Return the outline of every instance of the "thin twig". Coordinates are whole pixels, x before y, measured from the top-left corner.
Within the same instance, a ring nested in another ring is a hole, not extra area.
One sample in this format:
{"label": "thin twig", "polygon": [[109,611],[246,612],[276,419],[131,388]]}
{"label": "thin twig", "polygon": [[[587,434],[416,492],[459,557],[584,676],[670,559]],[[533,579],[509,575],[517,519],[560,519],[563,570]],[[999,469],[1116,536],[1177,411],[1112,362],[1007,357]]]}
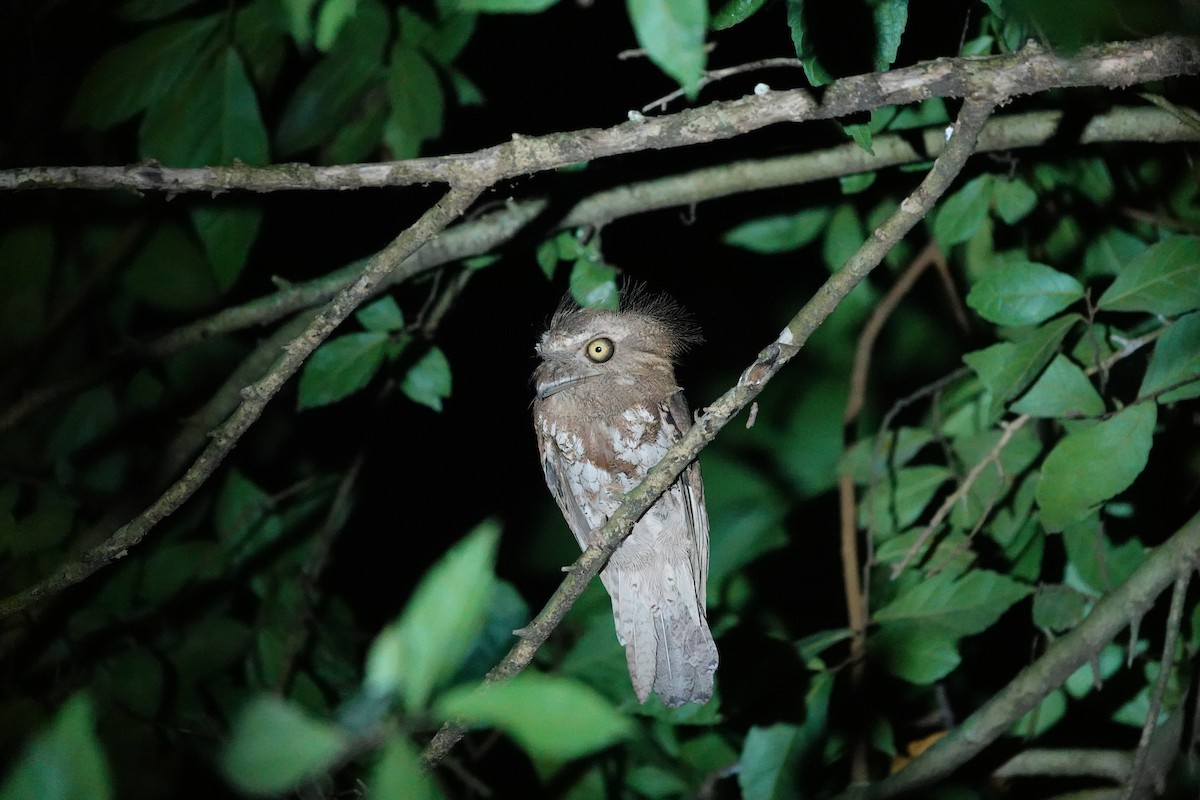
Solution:
{"label": "thin twig", "polygon": [[892,568],[892,578],[897,578],[920,552],[956,504],[961,501],[978,480],[987,466],[994,462],[998,464],[1004,448],[1015,434],[1033,417],[1029,414],[1023,414],[1010,422],[1001,424],[1003,432],[995,444],[984,457],[974,465],[956,489],[939,507],[900,561]]}
{"label": "thin twig", "polygon": [[[920,184],[874,232],[837,273],[833,274],[744,372],[734,386],[707,408],[681,440],[671,448],[638,486],[628,492],[606,524],[596,532],[590,545],[575,563],[540,613],[524,628],[522,638],[487,676],[488,683],[504,680],[522,671],[580,594],[632,529],[633,525],[727,423],[751,403],[775,374],[796,355],[812,334],[908,231],[927,214],[961,171],[974,149],[979,133],[1000,98],[971,98],[964,104],[945,149]],[[441,760],[465,734],[465,727],[449,722],[440,729],[424,752],[425,763],[431,767]]]}
{"label": "thin twig", "polygon": [[[803,68],[803,62],[796,58],[781,57],[777,58],[768,58],[730,67],[704,71],[694,90],[698,91],[712,83],[741,74],[771,68]],[[672,101],[686,95],[688,90],[681,87],[656,100],[646,104],[641,108],[641,112],[647,112],[657,107],[665,111],[666,105]]]}
{"label": "thin twig", "polygon": [[1175,582],[1165,631],[1163,648],[1159,666],[1159,672],[1150,699],[1138,746],[1125,788],[1124,800],[1133,800],[1143,782],[1141,774],[1146,765],[1152,736],[1158,724],[1159,711],[1169,678],[1174,670],[1175,652],[1182,622],[1184,605],[1191,572],[1190,568],[1181,573]]}

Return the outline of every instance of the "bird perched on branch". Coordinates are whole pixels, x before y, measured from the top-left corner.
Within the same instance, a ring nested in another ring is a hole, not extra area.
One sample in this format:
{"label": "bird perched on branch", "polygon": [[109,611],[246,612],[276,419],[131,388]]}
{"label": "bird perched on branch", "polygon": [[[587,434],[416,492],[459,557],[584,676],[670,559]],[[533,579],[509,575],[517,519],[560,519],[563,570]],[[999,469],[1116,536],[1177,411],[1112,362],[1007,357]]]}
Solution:
{"label": "bird perched on branch", "polygon": [[[533,409],[536,433],[546,481],[580,547],[585,549],[618,506],[624,494],[632,489],[690,427],[691,416],[674,374],[673,359],[699,338],[679,307],[668,298],[633,291],[619,310],[581,309],[567,303],[558,310],[536,348],[541,361],[534,373],[537,394]],[[718,655],[705,614],[709,529],[699,465],[694,461],[644,514],[601,572],[602,581],[611,598],[618,641],[625,647],[630,676],[639,701],[645,702],[652,689],[668,707],[710,700]]]}

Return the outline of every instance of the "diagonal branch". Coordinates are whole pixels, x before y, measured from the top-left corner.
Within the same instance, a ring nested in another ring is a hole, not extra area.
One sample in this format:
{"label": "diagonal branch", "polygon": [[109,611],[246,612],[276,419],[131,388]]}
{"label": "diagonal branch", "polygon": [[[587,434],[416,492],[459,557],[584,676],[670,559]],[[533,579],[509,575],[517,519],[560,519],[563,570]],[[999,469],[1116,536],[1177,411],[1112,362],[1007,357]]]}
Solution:
{"label": "diagonal branch", "polygon": [[[837,273],[833,274],[742,374],[736,385],[705,409],[688,432],[629,494],[576,562],[541,612],[522,631],[522,636],[505,658],[487,674],[489,683],[508,679],[528,666],[536,652],[629,532],[634,524],[728,422],[750,404],[772,378],[794,356],[846,296],[876,267],[891,248],[931,209],[961,171],[974,149],[980,132],[995,107],[1005,97],[970,98],[965,102],[944,150],[922,182],[872,234]],[[429,767],[438,763],[466,733],[462,726],[449,722],[441,728],[425,750],[424,759]]]}
{"label": "diagonal branch", "polygon": [[838,800],[872,800],[910,793],[949,775],[1010,729],[1015,722],[1038,705],[1049,692],[1060,685],[1134,620],[1145,614],[1165,588],[1196,568],[1200,555],[1200,514],[1197,514],[1152,553],[1125,582],[1098,603],[1083,622],[1048,648],[1039,659],[1027,667],[958,727],[898,772],[872,785],[852,788],[840,796]]}
{"label": "diagonal branch", "polygon": [[147,508],[101,543],[83,553],[78,559],[61,565],[45,579],[20,593],[0,601],[0,617],[14,613],[83,580],[98,570],[124,556],[145,537],[156,524],[174,512],[213,474],[241,437],[259,417],[269,402],[310,355],[327,337],[363,301],[396,265],[464,212],[482,191],[482,184],[473,183],[461,188],[452,188],[431,208],[383,250],[370,260],[357,277],[347,285],[317,314],[302,333],[285,345],[278,360],[262,377],[242,390],[242,401],[227,420],[211,434],[210,442],[184,474]]}
{"label": "diagonal branch", "polygon": [[491,174],[498,181],[621,154],[686,146],[723,140],[779,123],[838,118],[884,106],[914,103],[931,97],[962,98],[981,93],[1008,97],[1073,86],[1122,87],[1200,71],[1200,39],[1171,35],[1090,47],[1065,56],[1031,43],[1019,52],[985,58],[945,58],[895,70],[841,79],[825,87],[819,104],[806,89],[772,91],[600,129],[596,128],[532,137],[514,135],[512,141],[469,153],[396,162],[319,167],[302,164],[284,164],[258,168],[241,165],[174,170],[154,162],[116,167],[40,167],[0,170],[0,190],[47,188],[103,189],[126,188],[142,192],[219,192],[237,189],[261,192],[288,190],[326,190],[457,182],[468,175]]}

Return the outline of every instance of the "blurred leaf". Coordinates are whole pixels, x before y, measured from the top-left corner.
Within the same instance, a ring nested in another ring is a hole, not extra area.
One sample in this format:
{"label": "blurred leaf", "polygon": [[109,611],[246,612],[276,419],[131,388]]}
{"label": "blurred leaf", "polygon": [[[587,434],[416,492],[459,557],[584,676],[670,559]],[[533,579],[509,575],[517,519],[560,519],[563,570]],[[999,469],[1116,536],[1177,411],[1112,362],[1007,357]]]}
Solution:
{"label": "blurred leaf", "polygon": [[1154,403],[1141,403],[1127,408],[1108,419],[1086,428],[1075,430],[1063,438],[1046,457],[1038,484],[1036,496],[1042,515],[1042,523],[1048,531],[1058,531],[1071,523],[1084,518],[1100,503],[1114,496],[1130,486],[1146,465],[1151,447],[1157,414]]}
{"label": "blurred leaf", "polygon": [[432,30],[421,42],[421,47],[438,64],[448,68],[470,41],[475,29],[476,15],[472,13],[454,13],[443,17],[436,28]]}
{"label": "blurred leaf", "polygon": [[548,239],[541,242],[538,246],[535,252],[535,259],[539,267],[548,280],[552,280],[559,260],[558,245],[556,239]]}
{"label": "blurred leaf", "polygon": [[957,637],[942,631],[930,630],[915,622],[903,621],[882,626],[869,638],[869,650],[873,661],[880,664],[891,674],[915,685],[927,685],[937,682],[954,671],[961,661],[957,646]]}
{"label": "blurred leaf", "polygon": [[344,756],[350,743],[345,733],[333,724],[310,717],[296,705],[274,695],[259,694],[246,705],[234,723],[229,741],[221,755],[220,764],[224,776],[241,791],[251,794],[274,794],[297,788],[326,771]]}
{"label": "blurred leaf", "polygon": [[899,109],[896,115],[888,126],[888,130],[906,130],[916,128],[923,128],[944,123],[950,119],[943,98],[928,98],[914,105],[909,105]]}
{"label": "blurred leaf", "polygon": [[0,293],[0,355],[34,339],[38,334],[45,320],[49,306],[52,282],[55,248],[54,232],[49,225],[34,225],[18,226],[10,224],[9,229],[0,235],[0,262],[3,272],[4,291]]}
{"label": "blurred leaf", "polygon": [[177,541],[155,548],[145,561],[139,596],[147,604],[157,604],[174,596],[192,583],[211,579],[220,573],[225,564],[222,551],[214,542],[206,540]]}
{"label": "blurred leaf", "polygon": [[[0,553],[5,552],[19,558],[27,558],[36,553],[51,549],[63,542],[73,529],[75,516],[71,500],[56,490],[47,488],[38,491],[34,507],[15,516],[10,505],[0,516]],[[6,488],[15,489],[15,485],[10,484]],[[18,494],[14,490],[12,498]]]}
{"label": "blurred leaf", "polygon": [[773,442],[775,453],[785,474],[795,482],[804,496],[814,496],[834,487],[836,483],[837,465],[842,455],[843,445],[841,427],[848,391],[846,379],[840,376],[835,378],[816,377],[808,383],[803,394],[794,402],[786,422],[788,435]]}
{"label": "blurred leaf", "polygon": [[789,800],[800,797],[794,778],[795,766],[799,751],[805,747],[805,731],[798,726],[784,723],[778,723],[768,727],[752,726],[747,733],[739,762],[738,783],[744,800]]}
{"label": "blurred leaf", "polygon": [[811,34],[808,29],[804,11],[806,0],[786,0],[787,20],[791,32],[793,45],[797,56],[802,62],[806,76],[812,86],[816,87],[832,82],[833,76],[818,62]]}
{"label": "blurred leaf", "polygon": [[1158,396],[1158,403],[1170,403],[1200,396],[1200,311],[1180,317],[1157,341],[1139,391],[1139,396],[1146,397],[1154,393],[1189,380],[1187,384]]}
{"label": "blurred leaf", "polygon": [[262,210],[256,206],[200,205],[191,210],[192,222],[203,245],[213,272],[218,291],[225,292],[234,285],[247,261],[249,252],[257,237],[262,219]]}
{"label": "blurred leaf", "polygon": [[990,174],[985,174],[972,179],[958,191],[943,200],[934,220],[933,228],[935,237],[944,249],[971,239],[987,218],[990,203],[993,178]]}
{"label": "blurred leaf", "polygon": [[1092,514],[1082,520],[1065,527],[1062,532],[1062,539],[1068,562],[1078,576],[1086,585],[1088,589],[1098,594],[1107,593],[1121,584],[1140,566],[1146,555],[1146,548],[1138,539],[1130,539],[1120,544],[1114,544],[1104,532],[1098,514]]}
{"label": "blurred leaf", "polygon": [[1083,297],[1083,286],[1074,278],[1045,265],[1031,262],[1022,262],[992,269],[970,289],[966,302],[986,319],[999,325],[1017,326],[1041,323]]}
{"label": "blurred leaf", "polygon": [[1034,595],[1033,604],[1033,621],[1036,626],[1058,633],[1068,631],[1081,622],[1085,614],[1086,596],[1066,586],[1052,584],[1040,587]]}
{"label": "blurred leaf", "polygon": [[384,48],[391,30],[389,16],[377,0],[360,0],[356,14],[344,24],[332,48],[308,73],[296,88],[284,109],[275,132],[275,143],[280,156],[289,157],[330,140],[350,116],[369,87],[382,79]]}
{"label": "blurred leaf", "polygon": [[874,171],[855,175],[843,176],[839,179],[843,196],[861,193],[874,184],[877,175]]}
{"label": "blurred leaf", "polygon": [[454,8],[462,11],[486,13],[539,13],[554,5],[559,0],[452,0]]}
{"label": "blurred leaf", "polygon": [[49,727],[38,735],[28,744],[0,787],[0,798],[11,800],[106,800],[112,796],[110,776],[103,752],[95,732],[94,714],[91,702],[84,694],[77,694],[64,704]]}
{"label": "blurred leaf", "polygon": [[1031,588],[1004,575],[986,570],[976,569],[957,579],[945,572],[928,577],[904,591],[896,598],[873,614],[873,620],[886,627],[895,622],[919,624],[926,631],[943,633],[950,636],[962,636],[980,633],[993,625],[1008,608],[1031,593]]}
{"label": "blurred leaf", "polygon": [[424,708],[433,692],[458,670],[487,619],[487,607],[492,597],[495,580],[492,571],[500,528],[490,520],[481,524],[445,554],[422,578],[400,617],[385,628],[371,645],[367,657],[365,685],[373,695],[401,695],[406,709],[413,712]]}
{"label": "blurred leaf", "polygon": [[376,332],[363,332],[350,334],[327,340],[310,356],[303,369],[299,382],[297,408],[301,410],[329,404],[345,398],[366,386],[377,372],[385,357],[389,340],[387,334]]}
{"label": "blurred leaf", "polygon": [[708,25],[708,6],[706,0],[626,0],[626,7],[638,41],[651,61],[682,86],[691,98],[696,95],[706,62],[705,37]]}
{"label": "blurred leaf", "polygon": [[625,777],[625,785],[639,796],[654,800],[664,798],[685,796],[690,790],[689,784],[677,773],[662,767],[645,764],[632,769]]}
{"label": "blurred leaf", "polygon": [[868,489],[861,500],[858,513],[860,526],[870,529],[877,539],[884,539],[908,527],[917,519],[941,486],[950,476],[949,470],[936,464],[902,468],[896,471],[893,478],[885,478]]}
{"label": "blurred leaf", "polygon": [[1061,354],[1057,354],[1034,384],[1011,407],[1015,413],[1030,414],[1037,417],[1064,418],[1083,416],[1096,416],[1105,412],[1105,403],[1081,368]]}
{"label": "blurred leaf", "polygon": [[453,683],[481,680],[506,654],[514,643],[514,631],[527,623],[531,617],[529,607],[515,587],[509,582],[497,579],[486,607],[486,619],[454,678]]}
{"label": "blurred leaf", "polygon": [[1057,348],[1069,330],[1079,319],[1078,315],[1070,314],[1050,321],[1031,333],[1019,342],[1004,342],[964,355],[962,360],[978,375],[981,382],[992,394],[991,413],[996,415],[1007,401],[1017,396],[1025,389],[1052,358]]}
{"label": "blurred leaf", "polygon": [[1100,309],[1112,311],[1142,311],[1165,316],[1172,316],[1200,308],[1200,236],[1179,236],[1150,246],[1125,267],[1096,303]]}
{"label": "blurred leaf", "polygon": [[1086,251],[1084,273],[1084,277],[1113,276],[1119,274],[1127,265],[1147,249],[1147,244],[1140,239],[1118,228],[1111,228],[1092,240]]}
{"label": "blurred leaf", "polygon": [[837,207],[826,229],[822,252],[825,263],[831,272],[837,272],[862,244],[865,238],[865,232],[860,218],[852,205],[846,203]]}
{"label": "blurred leaf", "polygon": [[400,734],[391,736],[382,749],[382,753],[372,770],[367,783],[366,797],[370,800],[392,800],[402,798],[406,800],[440,800],[444,797],[431,773],[426,769],[418,751],[405,735]]}
{"label": "blurred leaf", "polygon": [[710,21],[710,28],[715,31],[724,30],[744,21],[754,14],[765,5],[766,0],[727,0],[723,6],[715,13]]}
{"label": "blurred leaf", "polygon": [[997,215],[1008,225],[1014,225],[1029,214],[1036,207],[1038,200],[1037,195],[1027,183],[1018,178],[1008,179],[998,178],[993,182],[992,191],[993,201]]}
{"label": "blurred leaf", "polygon": [[217,498],[213,519],[218,538],[233,561],[238,563],[253,555],[278,538],[283,529],[281,520],[275,513],[275,500],[237,469],[231,469]]}
{"label": "blurred leaf", "polygon": [[392,111],[384,124],[383,138],[396,160],[412,158],[418,155],[423,142],[439,135],[442,130],[444,110],[444,96],[438,77],[426,57],[415,47],[400,39],[392,50],[386,85]]}
{"label": "blurred leaf", "polygon": [[68,125],[86,126],[99,130],[110,128],[136,115],[168,95],[185,72],[205,56],[200,55],[215,38],[222,16],[214,15],[153,27],[138,37],[109,51],[96,62],[83,79],[67,116]]}
{"label": "blurred leaf", "polygon": [[1067,699],[1065,693],[1060,689],[1055,689],[1047,694],[1035,708],[1025,714],[1015,723],[1009,731],[1010,735],[1031,738],[1041,735],[1052,727],[1065,716],[1067,705]]}
{"label": "blurred leaf", "polygon": [[435,711],[442,719],[460,719],[497,728],[507,734],[535,759],[561,762],[581,757],[605,748],[631,735],[634,730],[629,720],[617,712],[604,698],[582,683],[561,677],[526,671],[504,682],[451,689],[436,702]]}
{"label": "blurred leaf", "polygon": [[98,673],[111,699],[129,712],[143,719],[154,719],[164,698],[165,672],[162,662],[143,648],[133,648],[118,656],[100,663]]}
{"label": "blurred leaf", "polygon": [[[960,530],[952,530],[929,537],[924,527],[915,527],[879,544],[876,549],[875,560],[882,565],[894,565],[913,554],[911,563],[923,571],[945,573],[955,577],[964,574],[974,563],[976,556],[965,533]],[[922,539],[926,540],[918,546]]]}
{"label": "blurred leaf", "polygon": [[574,262],[569,281],[570,296],[583,308],[604,308],[613,309],[617,308],[619,299],[615,278],[617,271],[611,266],[584,256]]}
{"label": "blurred leaf", "polygon": [[903,32],[906,26],[908,17],[908,0],[877,0],[873,4],[873,14],[876,37],[875,69],[881,71],[888,69],[895,61]]}
{"label": "blurred leaf", "polygon": [[745,461],[729,457],[714,449],[705,452],[702,465],[707,505],[711,521],[710,550],[709,596],[715,604],[726,579],[764,553],[782,547],[788,541],[782,526],[787,506],[780,492],[761,472]]}
{"label": "blurred leaf", "polygon": [[852,638],[854,633],[849,627],[822,631],[807,636],[796,642],[796,647],[803,661],[807,664],[818,658],[825,650],[834,645]]}
{"label": "blurred leaf", "polygon": [[442,351],[436,347],[431,347],[407,372],[401,385],[402,392],[411,400],[439,412],[442,410],[442,401],[451,395],[452,379],[450,365]]}
{"label": "blurred leaf", "polygon": [[878,441],[878,437],[857,441],[840,461],[838,471],[842,474],[850,474],[858,485],[866,485],[882,480],[889,470],[902,467],[933,439],[932,433],[925,429],[903,427],[887,431],[882,446]]}
{"label": "blurred leaf", "polygon": [[312,10],[319,0],[279,0],[285,14],[288,30],[296,44],[305,49],[311,44],[313,36]]}
{"label": "blurred leaf", "polygon": [[133,258],[124,275],[126,286],[135,297],[156,308],[181,314],[195,312],[207,306],[217,298],[219,291],[213,271],[191,238],[178,226],[167,223],[153,233]]}
{"label": "blurred leaf", "polygon": [[726,244],[759,253],[770,254],[795,250],[813,241],[823,230],[830,216],[829,210],[824,207],[817,207],[790,214],[784,214],[751,220],[727,231],[721,238]]}
{"label": "blurred leaf", "polygon": [[359,0],[323,0],[317,15],[314,42],[317,49],[322,52],[326,52],[330,50],[346,22],[354,16]]}
{"label": "blurred leaf", "polygon": [[355,315],[360,324],[369,331],[381,333],[389,333],[401,330],[404,325],[403,315],[395,300],[390,295],[386,295],[372,302],[356,311]]}
{"label": "blurred leaf", "polygon": [[103,385],[85,391],[78,395],[60,415],[43,447],[45,462],[50,463],[69,457],[113,431],[119,421],[117,401],[111,386]]}
{"label": "blurred leaf", "polygon": [[195,3],[197,0],[126,0],[117,11],[117,15],[124,19],[145,21],[159,19],[173,14]]}
{"label": "blurred leaf", "polygon": [[179,81],[172,91],[151,105],[142,123],[139,133],[139,152],[143,158],[153,158],[173,167],[194,167],[241,162],[253,165],[266,164],[269,159],[267,133],[259,110],[257,98],[238,52],[232,47],[226,47],[198,61]]}

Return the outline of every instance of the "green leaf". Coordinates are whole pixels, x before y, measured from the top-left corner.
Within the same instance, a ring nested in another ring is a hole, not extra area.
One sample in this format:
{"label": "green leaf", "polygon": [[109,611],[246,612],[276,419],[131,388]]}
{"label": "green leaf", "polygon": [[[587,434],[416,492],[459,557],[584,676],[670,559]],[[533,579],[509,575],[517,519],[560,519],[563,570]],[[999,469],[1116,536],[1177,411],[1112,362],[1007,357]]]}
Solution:
{"label": "green leaf", "polygon": [[1048,418],[1064,418],[1101,415],[1105,410],[1105,405],[1100,395],[1081,369],[1062,354],[1058,354],[1029,390],[1010,407],[1016,413]]}
{"label": "green leaf", "polygon": [[752,726],[747,733],[739,760],[738,785],[745,800],[786,800],[800,796],[795,781],[795,763],[799,753],[804,747],[806,736],[804,730],[798,726],[785,723],[778,723],[768,727]]}
{"label": "green leaf", "polygon": [[767,254],[786,252],[797,249],[813,241],[821,233],[830,217],[830,213],[826,207],[818,207],[791,214],[784,214],[752,220],[741,224],[722,235],[722,241],[726,244],[758,253]]}
{"label": "green leaf", "polygon": [[729,0],[715,13],[710,21],[710,28],[715,31],[724,30],[744,21],[757,12],[766,4],[766,0]]}
{"label": "green leaf", "polygon": [[839,178],[840,187],[843,195],[851,195],[861,193],[874,184],[877,176],[877,172],[867,172],[854,175],[843,176]]}
{"label": "green leaf", "polygon": [[1083,297],[1083,287],[1075,278],[1043,264],[1028,262],[1020,262],[998,266],[987,273],[968,293],[967,303],[986,319],[999,325],[1016,326],[1041,323]]}
{"label": "green leaf", "polygon": [[279,155],[286,157],[329,141],[342,127],[356,108],[367,89],[382,79],[384,49],[391,30],[388,14],[376,0],[360,0],[356,14],[343,26],[331,50],[301,81],[285,107],[276,130],[275,141]]}
{"label": "green leaf", "polygon": [[934,220],[933,228],[935,237],[944,249],[971,239],[987,219],[990,202],[993,177],[988,173],[972,179],[961,189],[944,200]]}
{"label": "green leaf", "polygon": [[248,703],[234,723],[230,739],[221,756],[220,763],[225,777],[240,790],[252,794],[274,794],[296,788],[324,773],[344,756],[350,743],[346,734],[334,724],[312,718],[296,705],[275,695],[259,694]]}
{"label": "green leaf", "polygon": [[569,288],[572,298],[582,307],[616,309],[620,300],[615,279],[616,269],[600,261],[594,260],[586,255],[576,260],[573,265],[569,281]]}
{"label": "green leaf", "polygon": [[67,117],[68,124],[86,126],[99,130],[104,130],[133,117],[168,95],[182,75],[198,60],[207,59],[199,54],[212,44],[223,15],[215,14],[197,19],[191,19],[152,28],[133,40],[111,50],[98,60],[83,79]]}
{"label": "green leaf", "polygon": [[1068,562],[1075,575],[1086,584],[1086,588],[1097,593],[1107,593],[1121,584],[1133,573],[1146,557],[1146,548],[1137,538],[1131,538],[1119,544],[1114,543],[1105,532],[1100,522],[1099,514],[1093,513],[1082,520],[1065,527],[1062,532],[1062,539]]}
{"label": "green leaf", "polygon": [[116,12],[119,17],[129,20],[146,21],[160,19],[171,15],[195,3],[198,0],[127,0]]}
{"label": "green leaf", "polygon": [[1085,253],[1084,277],[1113,276],[1119,274],[1126,265],[1131,262],[1147,249],[1147,244],[1137,237],[1118,228],[1111,228],[1092,240]]}
{"label": "green leaf", "polygon": [[961,661],[957,646],[957,637],[944,632],[925,629],[918,623],[898,622],[882,626],[870,639],[868,645],[872,661],[879,664],[893,675],[916,685],[927,685],[937,682],[954,671]]}
{"label": "green leaf", "polygon": [[111,387],[103,385],[79,393],[64,412],[59,413],[57,420],[43,447],[44,459],[48,464],[70,456],[114,430],[119,420],[119,411],[116,398]]}
{"label": "green leaf", "polygon": [[1090,427],[1075,430],[1063,438],[1046,457],[1036,491],[1036,499],[1042,513],[1042,524],[1049,531],[1057,531],[1091,513],[1097,505],[1128,488],[1145,467],[1151,446],[1157,415],[1154,403],[1141,403],[1129,407],[1110,418]]}
{"label": "green leaf", "polygon": [[259,207],[251,205],[224,205],[207,204],[194,207],[191,211],[193,225],[203,245],[219,291],[224,293],[234,285],[247,261],[250,249],[256,240],[262,219],[262,212]]}
{"label": "green leaf", "polygon": [[404,325],[403,315],[398,305],[391,295],[387,295],[359,309],[355,315],[361,325],[369,331],[384,333],[389,333],[401,330]]}
{"label": "green leaf", "polygon": [[377,332],[365,332],[346,335],[326,341],[314,352],[305,365],[299,381],[297,408],[301,410],[330,404],[351,395],[367,385],[381,366],[387,352],[388,335]]}
{"label": "green leaf", "polygon": [[349,19],[353,17],[357,9],[358,0],[324,0],[318,12],[315,33],[315,47],[322,52],[328,52],[336,40],[342,28]]}
{"label": "green leaf", "polygon": [[451,395],[452,382],[451,369],[448,361],[442,351],[436,347],[432,347],[407,372],[401,385],[402,392],[411,400],[439,412],[442,410],[442,401]]}
{"label": "green leaf", "polygon": [[627,8],[638,42],[652,62],[680,84],[692,98],[696,95],[706,62],[705,37],[707,29],[708,6],[706,0],[626,0]]}
{"label": "green leaf", "polygon": [[287,30],[300,48],[308,49],[313,37],[312,9],[319,0],[279,0],[286,19]]}
{"label": "green leaf", "polygon": [[822,251],[823,258],[829,270],[834,273],[843,266],[862,244],[865,238],[864,226],[853,205],[846,203],[837,207],[826,228]]}
{"label": "green leaf", "polygon": [[883,480],[889,468],[902,467],[933,439],[932,433],[925,429],[902,427],[896,431],[890,430],[885,433],[886,439],[881,446],[876,438],[859,440],[842,458],[837,469],[842,474],[850,474],[860,486]]}
{"label": "green leaf", "polygon": [[1162,394],[1157,398],[1159,403],[1170,403],[1200,396],[1200,311],[1180,317],[1157,341],[1139,391],[1139,396],[1146,397],[1167,388],[1188,381],[1185,385]]}
{"label": "green leaf", "polygon": [[805,0],[786,0],[787,20],[791,32],[793,44],[797,56],[802,62],[804,71],[811,85],[815,87],[831,83],[834,77],[818,62],[811,35],[808,30],[804,12]]}
{"label": "green leaf", "polygon": [[1075,627],[1085,616],[1087,596],[1077,591],[1063,585],[1046,585],[1039,588],[1034,596],[1033,605],[1033,621],[1036,626],[1058,633],[1067,631]]}
{"label": "green leaf", "polygon": [[1111,311],[1142,311],[1165,316],[1173,316],[1200,308],[1200,236],[1180,236],[1152,245],[1127,265],[1100,298],[1097,304],[1099,308]]}
{"label": "green leaf", "polygon": [[898,469],[893,478],[885,478],[867,490],[860,503],[859,514],[860,523],[868,527],[878,539],[886,538],[906,528],[916,520],[941,486],[950,476],[950,472],[944,467],[936,465],[923,465]]}
{"label": "green leaf", "polygon": [[217,298],[219,291],[213,271],[191,237],[175,224],[167,223],[152,234],[133,259],[124,277],[126,286],[133,296],[158,309],[181,314],[195,312],[207,306]]}
{"label": "green leaf", "polygon": [[558,245],[555,239],[547,239],[540,243],[537,248],[535,254],[535,260],[541,270],[548,280],[552,279],[558,263],[559,262]]}
{"label": "green leaf", "polygon": [[1026,182],[1018,178],[1010,179],[998,179],[993,181],[992,192],[993,200],[997,214],[1007,225],[1014,225],[1029,214],[1036,207],[1038,200],[1037,194]]}
{"label": "green leaf", "polygon": [[269,159],[267,136],[255,93],[246,73],[240,56],[233,47],[226,47],[211,56],[199,60],[191,71],[183,76],[172,92],[155,102],[146,114],[139,131],[139,152],[143,158],[154,158],[172,167],[195,167],[219,164],[230,164],[237,160],[254,165],[265,164]]}
{"label": "green leaf", "polygon": [[908,0],[877,0],[872,11],[876,36],[875,70],[882,71],[888,69],[895,60],[908,17]]}
{"label": "green leaf", "polygon": [[487,618],[487,605],[491,598],[495,579],[492,572],[500,527],[489,521],[478,526],[464,539],[449,550],[422,578],[400,617],[382,631],[371,645],[367,657],[365,684],[373,695],[400,695],[409,711],[423,709],[434,691],[456,672]]}
{"label": "green leaf", "polygon": [[[950,518],[952,525],[965,530],[972,529],[991,512],[992,508],[1006,496],[1017,478],[1031,466],[1041,453],[1042,444],[1040,439],[1033,431],[1033,426],[1025,426],[1015,432],[998,454],[998,465],[995,459],[982,470],[963,498],[954,506]],[[1003,434],[997,427],[990,427],[980,432],[957,437],[953,443],[955,453],[965,470],[991,457]]]}
{"label": "green leaf", "polygon": [[1079,320],[1079,316],[1071,314],[1048,322],[1019,342],[1002,342],[987,348],[964,355],[962,360],[978,375],[981,382],[992,393],[991,414],[996,415],[1006,402],[1020,394],[1033,380],[1052,358],[1057,348],[1071,327]]}
{"label": "green leaf", "polygon": [[275,512],[275,503],[273,498],[238,470],[232,469],[218,495],[212,521],[221,544],[235,561],[241,561],[277,539],[282,532],[282,522]]}
{"label": "green leaf", "polygon": [[435,712],[443,719],[458,719],[494,727],[506,733],[533,758],[558,762],[568,761],[600,750],[630,736],[634,732],[630,720],[619,713],[593,689],[572,679],[526,671],[504,682],[450,690],[435,703]]}
{"label": "green leaf", "polygon": [[64,704],[49,727],[30,742],[0,787],[0,798],[7,800],[108,800],[112,795],[110,775],[96,732],[93,707],[86,695],[77,694]]}
{"label": "green leaf", "polygon": [[391,112],[384,126],[383,138],[396,160],[412,158],[418,155],[423,142],[439,135],[442,130],[444,110],[444,94],[434,69],[424,55],[415,47],[401,39],[393,49],[386,82],[388,96],[391,104]]}
{"label": "green leaf", "polygon": [[914,584],[872,615],[875,621],[885,626],[895,622],[913,623],[930,632],[941,632],[951,636],[963,636],[979,633],[992,626],[1007,609],[1025,597],[1032,591],[1030,587],[1002,574],[977,568],[956,580],[952,575],[942,572]]}
{"label": "green leaf", "polygon": [[712,523],[710,537],[710,570],[708,584],[709,597],[715,604],[728,577],[766,552],[780,548],[788,542],[782,523],[787,507],[781,492],[762,472],[743,460],[713,452],[704,456],[703,473],[705,478],[707,506]]}
{"label": "green leaf", "polygon": [[449,67],[468,44],[474,32],[477,16],[472,13],[455,13],[443,17],[438,26],[429,32],[420,43],[423,50],[438,64],[444,67]]}
{"label": "green leaf", "polygon": [[405,735],[393,735],[384,746],[382,754],[372,770],[367,783],[367,800],[393,800],[397,798],[408,800],[441,800],[443,795],[433,777],[425,767],[417,750]]}
{"label": "green leaf", "polygon": [[4,291],[0,293],[0,355],[34,339],[41,331],[49,304],[54,273],[55,235],[49,224],[20,226],[10,223],[9,229],[0,235],[0,262],[3,266]]}
{"label": "green leaf", "polygon": [[513,631],[523,626],[530,618],[529,608],[515,587],[506,581],[496,579],[490,599],[486,605],[487,617],[470,650],[463,659],[461,666],[454,676],[454,683],[482,680],[490,669],[498,663],[512,646],[514,637]]}
{"label": "green leaf", "polygon": [[487,13],[539,13],[553,6],[559,0],[453,0],[454,7],[461,11]]}

